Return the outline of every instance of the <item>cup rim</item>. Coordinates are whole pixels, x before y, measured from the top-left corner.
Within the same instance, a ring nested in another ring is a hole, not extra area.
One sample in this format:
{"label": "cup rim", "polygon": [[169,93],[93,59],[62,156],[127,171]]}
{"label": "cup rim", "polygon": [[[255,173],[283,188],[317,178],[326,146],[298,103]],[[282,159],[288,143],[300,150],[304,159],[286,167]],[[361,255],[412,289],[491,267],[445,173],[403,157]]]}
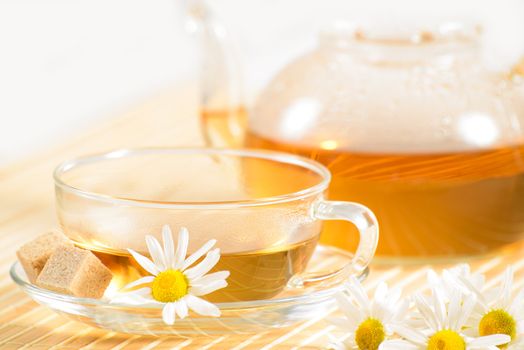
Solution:
{"label": "cup rim", "polygon": [[[138,207],[169,209],[221,209],[269,205],[283,203],[302,199],[317,194],[326,190],[331,180],[331,174],[325,166],[311,159],[287,153],[260,149],[254,149],[244,148],[240,149],[226,148],[192,147],[175,147],[171,148],[161,147],[128,148],[82,156],[61,162],[55,169],[53,175],[55,186],[63,190],[88,199],[117,204]],[[82,165],[100,161],[123,158],[141,154],[178,154],[182,155],[193,154],[216,155],[225,155],[250,158],[256,158],[294,165],[313,171],[321,177],[320,181],[315,185],[293,192],[275,196],[241,200],[211,201],[198,202],[160,201],[128,198],[124,198],[86,190],[72,186],[63,181],[62,176],[72,169]]]}

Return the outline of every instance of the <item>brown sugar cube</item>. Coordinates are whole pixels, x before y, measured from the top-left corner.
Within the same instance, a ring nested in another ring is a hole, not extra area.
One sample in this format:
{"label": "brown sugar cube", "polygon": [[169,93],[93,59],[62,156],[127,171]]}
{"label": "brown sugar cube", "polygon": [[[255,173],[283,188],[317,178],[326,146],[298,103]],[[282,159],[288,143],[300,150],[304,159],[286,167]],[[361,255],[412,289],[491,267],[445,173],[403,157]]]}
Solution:
{"label": "brown sugar cube", "polygon": [[17,252],[17,256],[22,266],[23,267],[30,282],[34,284],[48,259],[57,247],[62,246],[73,246],[72,242],[60,232],[50,232],[39,236],[35,239],[23,245]]}
{"label": "brown sugar cube", "polygon": [[74,247],[63,247],[63,248],[55,250],[48,260],[37,279],[36,284],[40,287],[58,292],[73,295],[78,297],[95,298],[101,298],[109,284],[112,278],[112,272],[90,251]]}

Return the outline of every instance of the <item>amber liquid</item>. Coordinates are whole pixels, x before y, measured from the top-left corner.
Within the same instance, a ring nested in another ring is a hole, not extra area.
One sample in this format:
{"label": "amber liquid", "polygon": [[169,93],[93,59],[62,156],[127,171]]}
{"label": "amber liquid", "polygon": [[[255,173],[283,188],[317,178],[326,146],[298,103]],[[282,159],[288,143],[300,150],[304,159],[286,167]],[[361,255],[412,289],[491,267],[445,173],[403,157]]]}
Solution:
{"label": "amber liquid", "polygon": [[214,147],[242,147],[244,140],[244,133],[247,123],[247,113],[245,108],[241,106],[224,109],[211,110],[205,109],[200,111],[200,116],[202,128],[202,135],[207,146]]}
{"label": "amber liquid", "polygon": [[[329,199],[355,201],[368,206],[377,216],[380,226],[380,239],[377,254],[382,257],[410,257],[417,258],[463,256],[482,254],[523,238],[524,227],[524,146],[509,147],[479,152],[469,152],[438,154],[377,154],[357,153],[340,150],[309,149],[272,141],[249,132],[246,138],[246,147],[272,149],[299,154],[319,161],[328,167],[333,176],[329,191]],[[325,223],[321,238],[322,243],[334,245],[353,251],[358,242],[356,229],[347,223],[330,221]]]}
{"label": "amber liquid", "polygon": [[[267,299],[275,296],[284,289],[288,281],[293,275],[304,271],[317,243],[318,237],[306,241],[273,249],[227,254],[222,254],[218,263],[210,272],[225,270],[230,271],[230,275],[227,280],[228,286],[203,297],[207,300],[219,302]],[[99,258],[113,273],[112,289],[118,290],[128,283],[148,274],[134,260],[130,255],[118,255],[100,251],[97,247],[83,245],[82,246],[94,252]]]}

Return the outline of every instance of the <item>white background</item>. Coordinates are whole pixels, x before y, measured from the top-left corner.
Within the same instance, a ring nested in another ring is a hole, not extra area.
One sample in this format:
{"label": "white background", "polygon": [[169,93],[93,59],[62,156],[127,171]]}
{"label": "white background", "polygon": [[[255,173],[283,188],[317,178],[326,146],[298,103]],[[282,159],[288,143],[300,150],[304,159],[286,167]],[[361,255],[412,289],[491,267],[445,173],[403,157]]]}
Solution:
{"label": "white background", "polygon": [[[57,143],[68,133],[76,131],[137,103],[165,87],[172,85],[193,67],[185,50],[188,44],[180,34],[180,12],[185,0],[0,0],[0,166],[39,148]],[[262,85],[284,62],[314,44],[317,28],[335,13],[345,19],[373,16],[377,22],[396,13],[400,17],[417,18],[417,11],[436,13],[433,7],[437,2],[441,8],[444,1],[375,1],[371,2],[324,0],[211,0],[212,7],[236,38],[235,42],[251,88]],[[478,13],[479,0],[474,10],[469,1],[463,1],[460,9],[450,0],[447,13],[456,16]],[[502,2],[490,2],[499,9],[505,6]],[[524,13],[508,11],[517,14],[523,23]],[[490,10],[491,16],[500,19],[496,11]],[[523,0],[507,1],[522,4]]]}

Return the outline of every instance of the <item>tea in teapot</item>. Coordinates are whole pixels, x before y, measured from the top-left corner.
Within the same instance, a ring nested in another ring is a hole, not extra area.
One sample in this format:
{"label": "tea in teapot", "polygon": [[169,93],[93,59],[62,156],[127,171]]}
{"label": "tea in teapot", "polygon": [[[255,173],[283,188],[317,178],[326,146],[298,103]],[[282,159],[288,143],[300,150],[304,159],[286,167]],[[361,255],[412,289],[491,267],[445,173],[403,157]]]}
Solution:
{"label": "tea in teapot", "polygon": [[[332,172],[333,180],[329,190],[329,198],[333,200],[353,199],[366,205],[376,213],[381,229],[381,239],[377,253],[381,258],[445,258],[478,255],[520,240],[524,235],[524,138],[520,122],[523,117],[511,97],[515,89],[522,89],[517,80],[503,73],[489,71],[481,64],[478,28],[441,26],[431,31],[417,31],[408,36],[360,31],[329,31],[322,34],[317,48],[292,62],[280,72],[259,96],[250,115],[244,145],[251,148],[267,148],[299,154],[321,161]],[[346,223],[327,222],[320,241],[352,250],[354,242],[347,237],[347,231],[354,229]]]}

